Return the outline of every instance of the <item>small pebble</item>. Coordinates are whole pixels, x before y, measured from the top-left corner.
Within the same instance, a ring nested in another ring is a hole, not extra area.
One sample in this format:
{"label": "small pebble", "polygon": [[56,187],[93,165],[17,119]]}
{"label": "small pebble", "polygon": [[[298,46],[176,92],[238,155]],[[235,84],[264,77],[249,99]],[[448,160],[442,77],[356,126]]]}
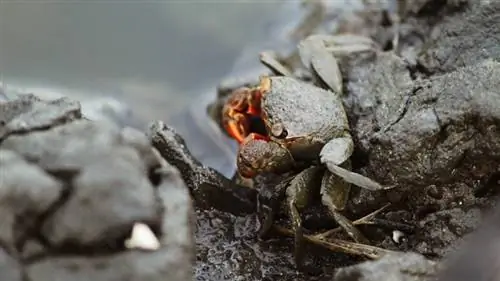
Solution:
{"label": "small pebble", "polygon": [[401,239],[404,235],[404,233],[398,230],[394,230],[392,234],[392,238],[394,242],[399,244],[401,241]]}
{"label": "small pebble", "polygon": [[155,250],[158,250],[160,247],[160,243],[150,228],[146,225],[142,223],[136,223],[133,227],[131,237],[125,241],[125,247],[129,249]]}

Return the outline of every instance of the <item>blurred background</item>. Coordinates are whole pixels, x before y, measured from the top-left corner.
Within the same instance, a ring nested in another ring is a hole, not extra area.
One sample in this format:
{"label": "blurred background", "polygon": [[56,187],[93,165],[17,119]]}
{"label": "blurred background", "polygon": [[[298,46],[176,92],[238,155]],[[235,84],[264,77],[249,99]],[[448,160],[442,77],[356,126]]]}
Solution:
{"label": "blurred background", "polygon": [[191,103],[196,102],[195,97],[203,91],[217,84],[220,79],[230,71],[234,62],[246,46],[267,39],[264,35],[283,3],[279,1],[127,1],[95,1],[45,0],[33,1],[1,0],[0,5],[0,69],[4,85],[77,96],[95,96],[110,95],[130,105],[142,119],[164,119]]}
{"label": "blurred background", "polygon": [[[0,0],[0,85],[6,93],[28,92],[47,97],[69,96],[80,100],[85,114],[92,118],[101,118],[105,113],[124,124],[144,129],[149,121],[159,119],[171,124],[185,137],[190,149],[202,162],[215,168],[229,176],[233,172],[235,144],[220,133],[213,123],[208,122],[205,112],[206,105],[215,99],[217,86],[222,79],[231,76],[256,76],[264,71],[258,60],[258,53],[263,50],[281,48],[290,43],[288,36],[300,21],[303,12],[301,1],[290,0],[246,1],[172,0],[154,1],[142,0]],[[355,1],[331,1],[337,6],[353,5]]]}

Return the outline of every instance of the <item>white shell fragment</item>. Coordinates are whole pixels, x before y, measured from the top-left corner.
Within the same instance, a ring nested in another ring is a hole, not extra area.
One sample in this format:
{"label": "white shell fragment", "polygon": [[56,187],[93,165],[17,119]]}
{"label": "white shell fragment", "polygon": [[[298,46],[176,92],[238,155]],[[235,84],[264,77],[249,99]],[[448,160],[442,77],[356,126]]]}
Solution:
{"label": "white shell fragment", "polygon": [[398,230],[394,230],[392,234],[392,238],[394,242],[399,244],[401,242],[401,238],[404,237],[404,233]]}
{"label": "white shell fragment", "polygon": [[133,227],[131,237],[125,241],[125,247],[129,249],[136,249],[149,250],[153,251],[159,249],[161,245],[158,239],[154,234],[152,230],[146,225],[142,223],[136,223]]}

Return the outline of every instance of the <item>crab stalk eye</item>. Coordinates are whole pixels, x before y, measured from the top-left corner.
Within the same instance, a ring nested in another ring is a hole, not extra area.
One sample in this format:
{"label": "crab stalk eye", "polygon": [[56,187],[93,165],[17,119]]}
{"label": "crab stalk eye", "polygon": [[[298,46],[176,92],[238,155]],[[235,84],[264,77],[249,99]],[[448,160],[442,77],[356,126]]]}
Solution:
{"label": "crab stalk eye", "polygon": [[283,124],[279,123],[277,123],[272,125],[270,131],[273,136],[277,138],[286,138],[288,134],[288,133],[284,127]]}

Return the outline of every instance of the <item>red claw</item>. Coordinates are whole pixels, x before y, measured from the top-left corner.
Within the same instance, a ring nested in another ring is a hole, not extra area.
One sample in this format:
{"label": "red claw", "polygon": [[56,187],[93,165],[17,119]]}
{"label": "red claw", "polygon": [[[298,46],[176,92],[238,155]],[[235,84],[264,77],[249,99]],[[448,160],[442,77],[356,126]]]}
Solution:
{"label": "red claw", "polygon": [[[246,87],[242,87],[234,91],[223,107],[222,114],[222,121],[224,128],[229,135],[241,144],[247,136],[251,135],[249,122],[250,117],[255,116],[261,117],[261,108],[260,104],[262,93],[258,87],[251,89]],[[264,136],[254,136],[259,139],[268,139]]]}

